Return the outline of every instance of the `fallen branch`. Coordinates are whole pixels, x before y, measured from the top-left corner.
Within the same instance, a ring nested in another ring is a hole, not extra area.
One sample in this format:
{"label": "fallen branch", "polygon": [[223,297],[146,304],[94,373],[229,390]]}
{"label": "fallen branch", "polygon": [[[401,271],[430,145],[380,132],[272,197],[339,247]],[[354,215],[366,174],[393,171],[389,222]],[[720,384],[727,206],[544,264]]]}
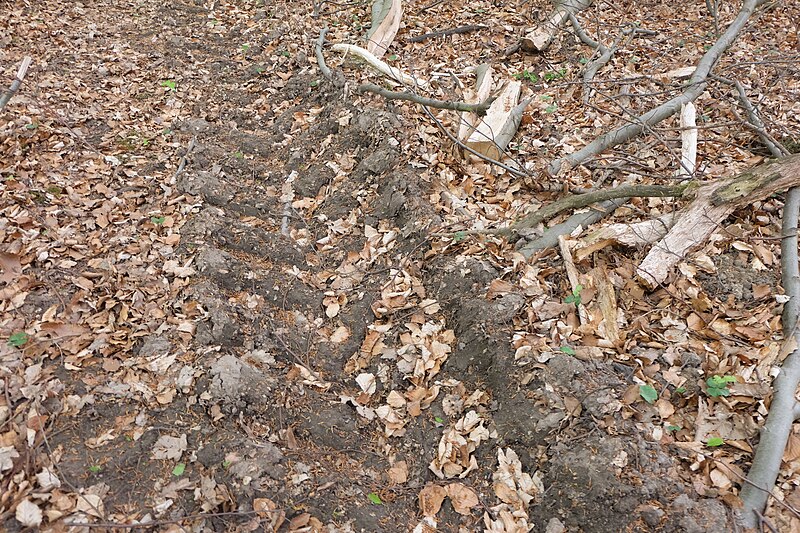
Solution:
{"label": "fallen branch", "polygon": [[374,69],[404,85],[413,86],[421,86],[425,84],[418,79],[404,73],[399,69],[390,66],[376,57],[367,50],[357,46],[339,43],[332,45],[332,50],[346,53],[351,53],[361,58]]}
{"label": "fallen branch", "polygon": [[569,17],[576,34],[583,43],[600,53],[600,56],[586,65],[582,76],[583,84],[583,100],[584,104],[588,104],[592,92],[591,83],[594,77],[601,67],[605,65],[611,58],[618,48],[621,37],[616,38],[611,47],[607,47],[600,42],[593,39],[585,32],[577,18],[573,13],[569,13]]}
{"label": "fallen branch", "polygon": [[19,68],[15,78],[8,90],[5,91],[0,98],[0,110],[4,109],[4,108],[10,100],[18,91],[25,77],[32,60],[31,56],[26,56],[23,60]]}
{"label": "fallen branch", "polygon": [[[788,191],[783,210],[781,251],[781,276],[784,292],[791,298],[783,305],[782,326],[786,346],[794,346],[794,350],[784,361],[780,371],[773,384],[773,399],[753,461],[740,495],[743,505],[738,514],[742,526],[751,528],[756,527],[763,518],[762,514],[777,478],[783,456],[794,421],[800,418],[800,404],[795,399],[795,392],[800,381],[800,354],[797,347],[800,343],[800,332],[797,327],[800,316],[800,268],[798,264],[798,218],[800,211],[800,188],[794,187]],[[735,87],[740,101],[747,113],[748,121],[773,155],[778,156],[788,154],[788,150],[768,134],[765,126],[746,94],[744,87],[738,80],[734,81],[719,78]]]}
{"label": "fallen branch", "polygon": [[407,91],[401,92],[391,91],[374,84],[367,83],[359,86],[355,91],[360,93],[369,92],[379,95],[387,99],[392,99],[410,101],[425,106],[442,109],[466,112],[472,112],[480,115],[484,115],[495,99],[491,98],[481,103],[473,104],[464,102],[454,101],[445,101],[424,97],[412,92]]}
{"label": "fallen branch", "polygon": [[531,240],[518,247],[518,251],[528,260],[538,251],[556,246],[563,235],[569,235],[579,227],[585,228],[600,221],[628,201],[629,196],[602,202],[591,206],[588,211],[583,211],[573,214],[565,221],[545,229],[541,236]]}
{"label": "fallen branch", "polygon": [[548,172],[552,175],[557,175],[563,167],[573,168],[605,150],[631,140],[647,128],[651,127],[678,112],[684,104],[695,101],[705,90],[708,77],[713,67],[722,55],[738,36],[755,10],[765,0],[745,0],[736,18],[722,35],[698,62],[684,92],[638,117],[632,122],[619,127],[599,137],[583,148],[565,157],[554,160],[548,167]]}
{"label": "fallen branch", "polygon": [[325,36],[329,30],[327,26],[320,31],[320,35],[315,44],[315,53],[319,68],[322,73],[328,80],[332,80],[332,73],[330,69],[326,64],[322,50],[325,40]]}
{"label": "fallen branch", "polygon": [[[800,419],[800,405],[794,397],[800,380],[800,330],[797,323],[800,318],[800,271],[798,267],[798,214],[800,210],[800,188],[795,187],[789,191],[784,205],[781,250],[781,265],[784,290],[790,298],[785,307],[782,322],[785,340],[783,351],[791,351],[781,365],[780,371],[773,384],[773,396],[767,419],[761,431],[760,438],[752,465],[747,475],[747,482],[739,494],[743,504],[738,514],[739,522],[746,528],[755,528],[778,476],[782,459],[794,421]],[[758,489],[764,486],[768,492]]]}
{"label": "fallen branch", "polygon": [[507,235],[515,233],[524,228],[532,228],[540,223],[553,217],[565,210],[582,208],[599,202],[623,198],[638,197],[679,197],[687,194],[691,181],[675,186],[643,185],[628,185],[565,197],[543,207],[507,228],[491,231],[492,234]]}
{"label": "fallen branch", "polygon": [[527,33],[520,42],[520,47],[523,51],[531,53],[545,51],[552,42],[558,29],[562,26],[571,14],[573,15],[591,5],[592,0],[557,0],[553,10],[547,21]]}
{"label": "fallen branch", "polygon": [[170,180],[170,184],[176,183],[177,179],[183,171],[190,155],[194,148],[196,143],[196,135],[191,140],[184,155],[180,159],[178,167],[171,181]]}
{"label": "fallen branch", "polygon": [[467,33],[488,28],[487,26],[479,25],[466,25],[458,27],[434,32],[424,34],[406,39],[406,43],[419,43],[431,38],[437,38],[451,35]]}

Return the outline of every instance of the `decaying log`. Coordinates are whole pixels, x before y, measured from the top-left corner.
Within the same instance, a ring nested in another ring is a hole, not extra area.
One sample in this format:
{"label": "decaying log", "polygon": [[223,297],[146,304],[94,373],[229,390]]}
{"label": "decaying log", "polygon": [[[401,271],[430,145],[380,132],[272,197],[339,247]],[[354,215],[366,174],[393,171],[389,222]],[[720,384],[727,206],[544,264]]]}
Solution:
{"label": "decaying log", "polygon": [[653,247],[637,269],[637,273],[645,285],[652,289],[662,283],[676,264],[682,260],[689,251],[705,242],[726,218],[736,210],[768,197],[772,194],[800,185],[800,153],[779,159],[770,160],[732,178],[707,183],[699,186],[694,200],[678,214],[676,223],[662,240]]}

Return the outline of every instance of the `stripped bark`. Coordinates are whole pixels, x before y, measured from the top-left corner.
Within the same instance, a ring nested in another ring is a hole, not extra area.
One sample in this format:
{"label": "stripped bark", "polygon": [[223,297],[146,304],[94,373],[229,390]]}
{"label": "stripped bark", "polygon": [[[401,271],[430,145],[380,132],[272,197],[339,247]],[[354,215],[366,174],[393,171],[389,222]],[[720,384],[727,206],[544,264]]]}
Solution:
{"label": "stripped bark", "polygon": [[372,20],[371,28],[367,35],[368,40],[366,48],[371,53],[377,58],[381,58],[391,44],[399,28],[402,15],[402,9],[401,0],[376,0],[373,5]]}

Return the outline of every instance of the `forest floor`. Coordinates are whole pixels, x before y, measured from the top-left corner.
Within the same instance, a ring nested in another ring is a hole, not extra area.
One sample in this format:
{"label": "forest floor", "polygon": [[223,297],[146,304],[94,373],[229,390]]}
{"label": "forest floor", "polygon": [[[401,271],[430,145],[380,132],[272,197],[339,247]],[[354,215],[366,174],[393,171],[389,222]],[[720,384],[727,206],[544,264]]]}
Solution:
{"label": "forest floor", "polygon": [[[0,529],[114,531],[137,524],[159,531],[597,531],[727,531],[769,401],[770,374],[781,347],[780,214],[784,199],[779,194],[733,216],[655,292],[643,289],[634,268],[647,250],[604,245],[575,259],[581,289],[570,284],[559,249],[545,249],[527,261],[503,238],[455,235],[457,231],[501,226],[568,191],[635,178],[644,183],[672,183],[680,134],[673,120],[594,163],[552,179],[542,172],[549,161],[581,146],[622,119],[615,100],[640,113],[675,88],[657,74],[692,65],[715,40],[714,21],[701,2],[690,2],[679,21],[670,3],[643,1],[598,5],[579,15],[586,28],[608,42],[620,36],[623,46],[599,76],[591,105],[583,105],[579,73],[593,52],[565,31],[545,55],[504,54],[522,32],[549,14],[547,2],[406,2],[402,29],[385,60],[428,79],[437,71],[436,97],[458,100],[467,67],[490,61],[501,79],[516,76],[533,98],[511,150],[534,177],[520,178],[483,162],[466,161],[419,105],[353,93],[369,69],[325,48],[339,84],[323,78],[314,55],[314,42],[325,25],[329,42],[360,44],[371,16],[369,3],[306,2],[221,1],[45,2],[5,3],[0,24],[0,79],[9,81],[25,54],[34,61],[20,92],[0,114],[0,449]],[[714,71],[745,83],[774,136],[796,145],[800,127],[799,4],[778,2],[758,14]],[[740,121],[736,98],[725,84],[712,83],[700,100],[700,166],[703,179],[730,175],[765,159],[756,135]],[[787,509],[800,507],[800,428],[795,426],[776,491],[785,504],[769,506],[766,517],[779,531],[797,531],[800,523]],[[599,225],[659,216],[681,206],[669,199],[635,199]],[[471,24],[486,26],[465,34],[408,42],[411,36]],[[598,311],[610,289],[617,324],[611,329]],[[719,3],[721,26],[736,16],[734,3]],[[635,24],[654,33],[624,37],[623,24]],[[453,130],[457,114],[436,110],[435,116]]]}

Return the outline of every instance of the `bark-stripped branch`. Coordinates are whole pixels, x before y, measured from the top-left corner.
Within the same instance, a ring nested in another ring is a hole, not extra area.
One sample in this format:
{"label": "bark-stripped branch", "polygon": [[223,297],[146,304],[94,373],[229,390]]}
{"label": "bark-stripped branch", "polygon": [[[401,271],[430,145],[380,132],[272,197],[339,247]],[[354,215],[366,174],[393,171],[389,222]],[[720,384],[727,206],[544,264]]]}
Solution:
{"label": "bark-stripped branch", "polygon": [[562,167],[572,168],[607,149],[628,141],[642,133],[646,128],[651,127],[678,112],[683,104],[696,100],[705,89],[708,77],[713,67],[725,51],[734,41],[747,23],[750,17],[763,0],[745,0],[736,18],[722,35],[700,60],[683,93],[656,107],[636,118],[634,122],[624,125],[597,138],[587,146],[565,157],[554,160],[548,167],[548,172],[552,175],[558,174]]}

